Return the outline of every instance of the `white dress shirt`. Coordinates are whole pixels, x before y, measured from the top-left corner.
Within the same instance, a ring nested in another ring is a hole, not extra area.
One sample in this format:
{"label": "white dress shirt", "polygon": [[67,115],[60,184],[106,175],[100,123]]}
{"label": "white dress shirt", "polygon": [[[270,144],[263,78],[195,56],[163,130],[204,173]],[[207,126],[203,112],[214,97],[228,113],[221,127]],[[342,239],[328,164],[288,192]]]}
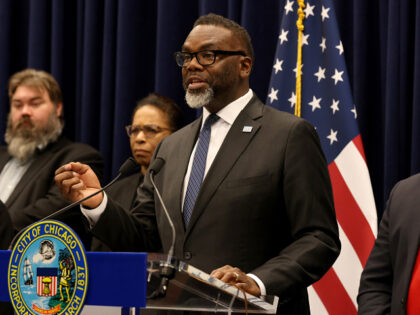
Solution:
{"label": "white dress shirt", "polygon": [[[249,102],[253,96],[253,92],[250,88],[246,94],[227,105],[216,113],[219,118],[211,127],[211,136],[207,156],[203,180],[205,177],[217,154],[226,136],[234,122],[240,113]],[[191,154],[186,174],[184,179],[182,203],[183,206],[194,157],[198,142],[197,141]],[[210,113],[206,108],[203,108],[203,116],[200,130],[202,129],[206,120]]]}
{"label": "white dress shirt", "polygon": [[32,163],[34,159],[31,159],[25,163],[21,163],[18,159],[12,157],[7,163],[0,174],[0,199],[3,203],[7,203],[6,202],[15,189],[17,185],[22,178],[25,173]]}

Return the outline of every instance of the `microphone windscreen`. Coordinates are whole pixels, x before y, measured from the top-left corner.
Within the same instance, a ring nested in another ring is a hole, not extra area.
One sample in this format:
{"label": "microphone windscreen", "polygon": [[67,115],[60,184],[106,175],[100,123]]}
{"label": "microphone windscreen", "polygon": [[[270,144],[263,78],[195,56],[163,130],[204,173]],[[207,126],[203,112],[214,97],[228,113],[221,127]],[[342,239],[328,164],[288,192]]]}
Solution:
{"label": "microphone windscreen", "polygon": [[165,163],[165,160],[163,158],[157,157],[152,163],[149,168],[150,168],[150,173],[156,174],[159,173],[159,172]]}
{"label": "microphone windscreen", "polygon": [[123,176],[127,175],[131,173],[139,166],[135,159],[132,157],[130,157],[123,163],[119,170],[119,173]]}

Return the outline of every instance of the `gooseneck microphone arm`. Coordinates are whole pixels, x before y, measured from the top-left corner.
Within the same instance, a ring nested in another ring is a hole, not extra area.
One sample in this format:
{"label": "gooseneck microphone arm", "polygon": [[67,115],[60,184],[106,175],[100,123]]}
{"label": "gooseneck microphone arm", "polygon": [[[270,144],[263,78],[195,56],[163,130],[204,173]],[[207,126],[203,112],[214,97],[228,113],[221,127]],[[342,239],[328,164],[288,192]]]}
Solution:
{"label": "gooseneck microphone arm", "polygon": [[[104,187],[92,194],[87,196],[80,200],[72,203],[45,217],[35,222],[45,221],[49,219],[54,218],[64,213],[75,206],[92,197],[104,191],[118,180],[122,175],[126,175],[132,172],[138,165],[134,158],[130,157],[123,164],[120,168],[117,176],[109,183]],[[13,238],[9,246],[8,250],[11,250],[16,241],[27,229],[31,225],[28,225],[20,230]]]}
{"label": "gooseneck microphone arm", "polygon": [[155,190],[156,194],[163,209],[167,219],[171,228],[172,236],[172,242],[169,250],[167,255],[167,259],[165,263],[160,263],[160,273],[161,281],[159,287],[146,298],[150,299],[165,296],[170,279],[173,278],[175,272],[175,268],[172,262],[176,237],[176,233],[175,228],[173,222],[165,205],[158,189],[154,182],[153,178],[161,169],[165,163],[164,159],[158,157],[155,159],[150,167],[150,180]]}
{"label": "gooseneck microphone arm", "polygon": [[168,252],[167,264],[168,263],[170,263],[172,256],[173,258],[176,235],[175,227],[167,209],[164,203],[160,193],[154,182],[154,177],[160,170],[166,161],[161,158],[157,158],[153,163],[150,170],[150,179],[153,186],[164,211],[167,219],[171,228],[172,236],[172,240],[170,248]]}

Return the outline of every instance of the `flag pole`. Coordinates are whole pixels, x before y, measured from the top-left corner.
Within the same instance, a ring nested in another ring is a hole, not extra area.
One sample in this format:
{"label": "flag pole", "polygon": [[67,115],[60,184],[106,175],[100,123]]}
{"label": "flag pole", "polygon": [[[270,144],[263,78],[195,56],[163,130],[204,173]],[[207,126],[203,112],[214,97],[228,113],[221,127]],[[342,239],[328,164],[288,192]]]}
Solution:
{"label": "flag pole", "polygon": [[305,17],[305,14],[303,10],[305,6],[304,0],[297,0],[299,6],[298,13],[298,19],[296,23],[298,31],[298,41],[297,54],[296,77],[296,98],[295,115],[299,117],[301,116],[301,75],[302,53],[302,36],[304,28],[303,21]]}

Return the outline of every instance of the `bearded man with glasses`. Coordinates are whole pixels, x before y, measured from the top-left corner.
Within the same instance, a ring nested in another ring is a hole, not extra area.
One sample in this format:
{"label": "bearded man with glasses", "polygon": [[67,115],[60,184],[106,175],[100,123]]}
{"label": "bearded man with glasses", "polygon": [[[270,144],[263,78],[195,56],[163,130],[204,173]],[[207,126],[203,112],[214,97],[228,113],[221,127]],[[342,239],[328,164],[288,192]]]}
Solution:
{"label": "bearded man with glasses", "polygon": [[[302,119],[264,105],[249,87],[249,79],[254,60],[250,37],[246,30],[236,23],[219,15],[209,14],[197,19],[180,52],[175,54],[176,63],[181,67],[186,101],[193,108],[203,107],[203,116],[161,141],[155,151],[154,160],[160,159],[160,168],[154,179],[174,225],[176,236],[173,247],[172,232],[148,173],[140,190],[138,205],[128,213],[112,200],[100,194],[82,203],[93,210],[81,209],[92,223],[92,231],[115,250],[174,252],[175,256],[225,282],[236,286],[255,296],[266,295],[279,295],[278,314],[309,314],[307,287],[322,277],[332,265],[341,250],[328,169],[316,132],[312,125]],[[88,166],[71,162],[57,170],[56,181],[64,196],[73,201],[100,188]]]}

